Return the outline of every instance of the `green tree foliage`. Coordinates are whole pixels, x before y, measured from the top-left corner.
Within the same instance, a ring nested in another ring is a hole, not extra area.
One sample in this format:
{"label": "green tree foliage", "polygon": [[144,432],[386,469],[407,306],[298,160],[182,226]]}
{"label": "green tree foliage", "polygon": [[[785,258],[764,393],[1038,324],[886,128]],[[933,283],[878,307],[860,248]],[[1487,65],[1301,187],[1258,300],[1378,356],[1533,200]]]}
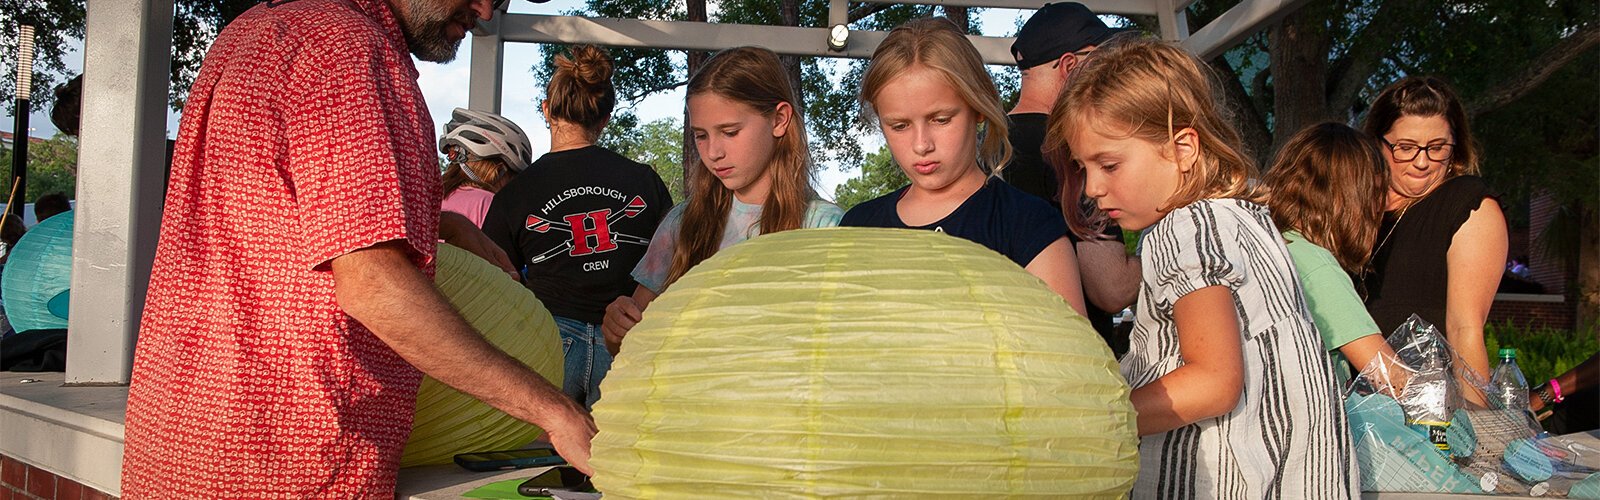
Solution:
{"label": "green tree foliage", "polygon": [[[1550,193],[1563,208],[1544,234],[1534,235],[1534,253],[1557,258],[1578,271],[1579,314],[1591,322],[1600,310],[1600,260],[1595,260],[1594,242],[1600,242],[1600,190],[1600,140],[1594,133],[1600,126],[1600,23],[1600,4],[1585,0],[1450,0],[1431,2],[1403,2],[1376,0],[1311,1],[1263,33],[1212,61],[1245,138],[1263,160],[1299,128],[1325,120],[1359,124],[1371,98],[1383,87],[1406,75],[1436,75],[1451,82],[1467,104],[1469,119],[1482,150],[1481,175],[1500,193],[1512,227],[1527,227],[1526,201],[1537,192]],[[1189,8],[1192,25],[1200,25],[1237,3],[1233,0],[1200,0]]]}
{"label": "green tree foliage", "polygon": [[[856,94],[866,61],[840,61],[829,58],[801,58],[801,93],[815,161],[849,167],[862,162],[861,136],[876,133],[863,119]],[[613,79],[621,100],[634,103],[658,92],[668,91],[687,84],[688,76],[682,51],[607,48],[617,65],[617,72]],[[828,1],[820,0],[739,0],[719,2],[711,22],[766,25],[782,25],[781,8],[784,1],[798,1],[798,25],[817,27],[826,25]],[[564,14],[652,20],[681,20],[685,18],[683,5],[676,2],[663,3],[646,0],[588,0],[586,8]],[[936,6],[865,4],[852,9],[851,29],[886,31],[910,19],[944,13]],[[564,45],[548,44],[541,46],[542,62],[532,68],[537,82],[548,82],[553,70],[552,58],[567,49]],[[994,71],[1003,93],[1014,101],[1017,86],[1014,71]],[[969,13],[968,32],[976,32],[976,24]],[[965,9],[974,15],[978,9]]]}
{"label": "green tree foliage", "polygon": [[30,107],[34,111],[47,109],[46,105],[53,101],[53,88],[66,80],[63,76],[67,69],[63,56],[68,42],[83,39],[85,10],[83,0],[0,0],[0,64],[4,77],[0,79],[0,95],[5,97],[5,110],[14,113],[16,90],[15,76],[19,62],[20,24],[34,25],[36,51],[32,78]]}
{"label": "green tree foliage", "polygon": [[1514,348],[1518,349],[1517,362],[1531,386],[1555,377],[1575,367],[1600,350],[1596,335],[1596,325],[1592,324],[1577,331],[1536,327],[1525,325],[1515,325],[1508,321],[1503,323],[1490,323],[1485,325],[1485,339],[1488,351],[1495,354],[1501,348]]}
{"label": "green tree foliage", "polygon": [[684,194],[681,123],[677,119],[666,118],[639,125],[637,117],[628,112],[614,117],[611,124],[601,138],[599,144],[633,160],[651,165],[667,186],[675,203],[684,200]]}
{"label": "green tree foliage", "polygon": [[[1571,0],[1528,2],[1512,0],[1478,1],[1402,2],[1374,0],[1334,0],[1307,3],[1282,21],[1210,63],[1222,76],[1225,92],[1248,143],[1263,161],[1294,132],[1325,119],[1358,124],[1370,99],[1386,85],[1405,75],[1437,75],[1451,81],[1468,105],[1475,132],[1483,148],[1482,174],[1515,205],[1534,189],[1553,189],[1561,200],[1593,205],[1596,197],[1596,128],[1600,126],[1600,94],[1593,91],[1600,83],[1595,68],[1600,67],[1600,10],[1594,2]],[[1201,0],[1190,7],[1189,16],[1199,26],[1238,2],[1227,0]]]}
{"label": "green tree foliage", "polygon": [[[77,142],[74,138],[59,133],[55,136],[45,141],[30,143],[28,147],[27,194],[18,193],[16,203],[31,202],[46,194],[55,193],[65,193],[70,198],[76,198]],[[4,176],[5,192],[9,195],[11,189],[13,153],[11,148],[0,150],[0,175]]]}
{"label": "green tree foliage", "polygon": [[861,203],[891,192],[909,184],[909,179],[894,160],[891,153],[887,147],[881,147],[878,151],[867,155],[861,167],[862,172],[860,176],[846,180],[835,189],[836,204],[847,210]]}
{"label": "green tree foliage", "polygon": [[[85,0],[0,0],[0,55],[0,63],[7,77],[0,80],[0,95],[14,96],[14,82],[10,75],[16,75],[19,23],[28,23],[36,27],[36,55],[30,107],[33,111],[45,110],[53,101],[53,89],[70,77],[64,59],[71,47],[71,42],[80,42],[84,39]],[[260,1],[256,0],[176,0],[173,27],[171,81],[168,100],[174,110],[180,109],[198,71],[202,58],[222,26]],[[5,103],[7,112],[14,112],[15,101],[8,98]]]}

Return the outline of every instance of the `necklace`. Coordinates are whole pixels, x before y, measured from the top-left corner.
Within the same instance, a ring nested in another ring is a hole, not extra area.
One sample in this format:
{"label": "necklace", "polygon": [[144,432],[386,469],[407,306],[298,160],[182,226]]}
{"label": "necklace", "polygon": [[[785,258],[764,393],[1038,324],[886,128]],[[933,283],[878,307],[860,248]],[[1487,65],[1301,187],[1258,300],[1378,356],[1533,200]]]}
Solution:
{"label": "necklace", "polygon": [[1374,259],[1396,230],[1411,206],[1409,203],[1407,206],[1401,209],[1394,223],[1389,230],[1381,240],[1379,244],[1373,248],[1372,255]]}
{"label": "necklace", "polygon": [[1368,280],[1372,279],[1376,273],[1375,262],[1377,255],[1396,230],[1411,206],[1409,203],[1406,207],[1402,208],[1393,225],[1376,246],[1372,249],[1371,253],[1360,274],[1360,278],[1357,282],[1358,289],[1357,292],[1364,303],[1369,299]]}

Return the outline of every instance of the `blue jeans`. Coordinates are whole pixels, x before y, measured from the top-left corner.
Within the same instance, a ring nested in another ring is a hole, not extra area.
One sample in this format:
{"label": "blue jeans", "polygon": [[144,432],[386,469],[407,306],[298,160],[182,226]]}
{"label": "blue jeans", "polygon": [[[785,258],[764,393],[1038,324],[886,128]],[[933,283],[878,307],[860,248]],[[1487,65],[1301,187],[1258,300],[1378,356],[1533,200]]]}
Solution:
{"label": "blue jeans", "polygon": [[570,398],[589,411],[600,396],[599,384],[611,367],[612,357],[605,347],[604,338],[599,325],[559,316],[553,317],[558,325],[564,356],[564,376],[563,391]]}

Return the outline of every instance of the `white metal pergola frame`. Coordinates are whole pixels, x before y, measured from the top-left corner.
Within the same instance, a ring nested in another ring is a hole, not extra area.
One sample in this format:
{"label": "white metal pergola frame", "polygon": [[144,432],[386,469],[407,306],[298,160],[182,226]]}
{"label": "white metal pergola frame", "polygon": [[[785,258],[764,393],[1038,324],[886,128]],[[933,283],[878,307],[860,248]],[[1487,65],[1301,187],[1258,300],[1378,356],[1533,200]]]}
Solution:
{"label": "white metal pergola frame", "polygon": [[[165,149],[165,109],[169,77],[173,0],[87,0],[83,120],[79,146],[79,177],[74,238],[70,329],[66,381],[70,385],[115,385],[129,382],[134,348],[162,216]],[[849,1],[830,0],[829,27],[790,27],[504,13],[473,31],[468,107],[499,112],[504,43],[580,43],[610,46],[713,51],[740,45],[760,45],[788,55],[867,58],[887,33],[870,31],[851,32],[843,49],[829,48],[830,27],[845,23]],[[1097,13],[1157,16],[1161,38],[1176,40],[1204,58],[1215,57],[1309,0],[1244,0],[1192,34],[1183,12],[1194,0],[1079,0]],[[1047,2],[1040,0],[872,0],[876,2],[1035,10]],[[1012,64],[1008,37],[969,36],[984,58],[992,64]]]}
{"label": "white metal pergola frame", "polygon": [[[835,27],[847,25],[849,0],[829,0],[828,26],[802,27],[626,19],[506,13],[474,30],[469,108],[499,112],[503,46],[507,42],[590,44],[603,46],[711,51],[742,45],[760,45],[781,54],[817,57],[868,58],[887,34],[880,31],[850,31],[843,48],[830,46],[830,37]],[[1186,48],[1208,59],[1225,51],[1307,0],[1244,0],[1191,35],[1184,11],[1195,0],[1081,0],[1094,12],[1106,14],[1156,16],[1161,38],[1180,41]],[[1018,9],[1037,9],[1049,2],[1042,0],[871,0],[867,3],[928,5]],[[967,36],[989,64],[1014,65],[1008,49],[1015,38],[971,35]]]}

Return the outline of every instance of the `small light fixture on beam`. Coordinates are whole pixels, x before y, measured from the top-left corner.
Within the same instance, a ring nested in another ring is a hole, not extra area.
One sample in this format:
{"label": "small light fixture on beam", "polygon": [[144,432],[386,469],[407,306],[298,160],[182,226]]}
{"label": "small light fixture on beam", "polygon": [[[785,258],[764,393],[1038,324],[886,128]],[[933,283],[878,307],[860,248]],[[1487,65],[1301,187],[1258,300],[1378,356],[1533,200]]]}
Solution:
{"label": "small light fixture on beam", "polygon": [[830,30],[828,41],[828,46],[831,51],[843,51],[847,45],[850,32],[847,26],[843,24],[835,24]]}

